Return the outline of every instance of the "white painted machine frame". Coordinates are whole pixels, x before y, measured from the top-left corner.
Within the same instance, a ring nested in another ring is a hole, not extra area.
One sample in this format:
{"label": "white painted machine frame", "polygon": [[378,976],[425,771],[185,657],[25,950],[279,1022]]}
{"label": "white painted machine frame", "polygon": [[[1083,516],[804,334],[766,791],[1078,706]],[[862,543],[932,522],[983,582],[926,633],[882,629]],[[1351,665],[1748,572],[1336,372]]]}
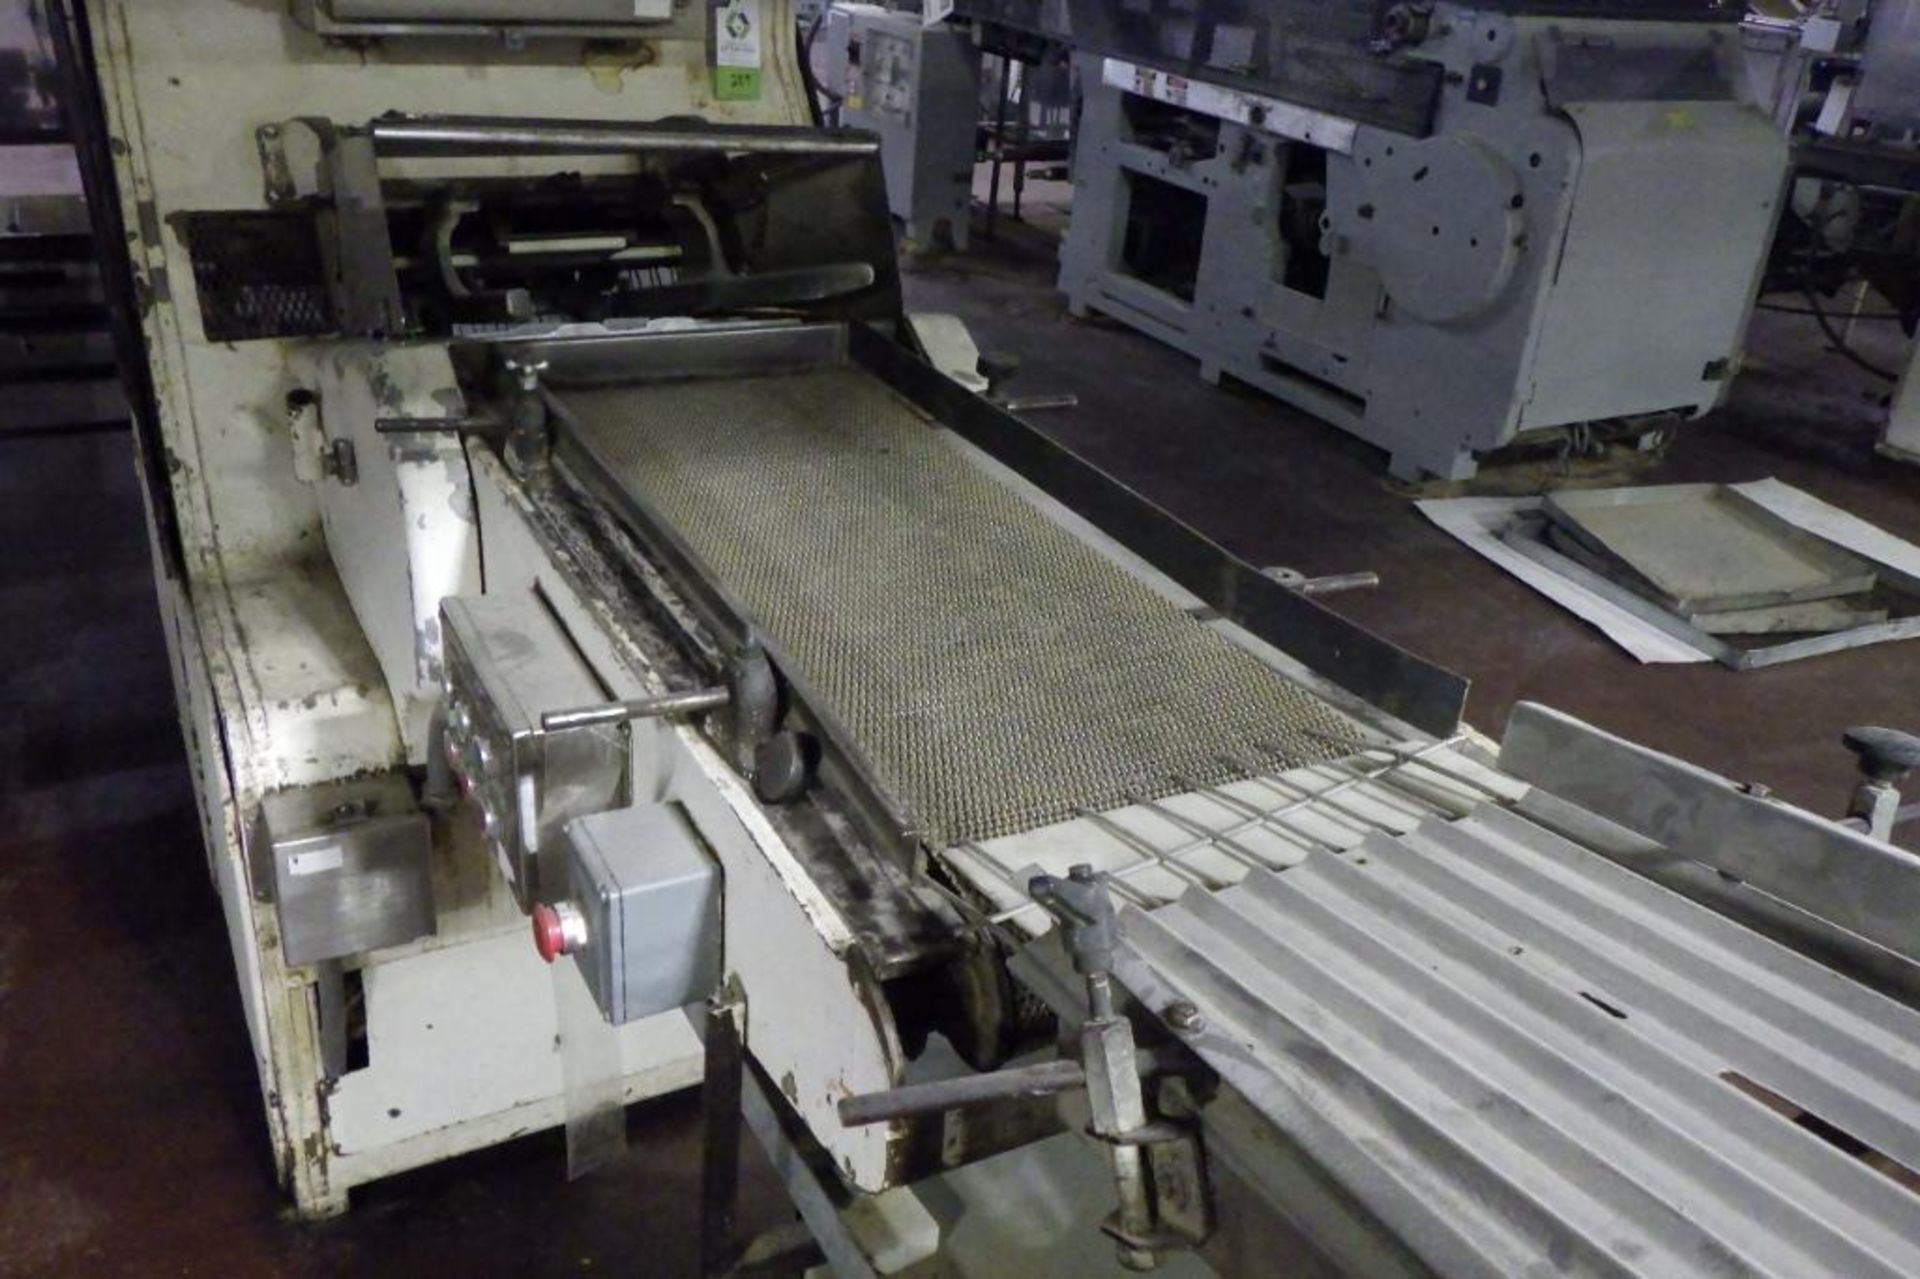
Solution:
{"label": "white painted machine frame", "polygon": [[[390,111],[509,114],[644,120],[689,113],[734,123],[800,123],[807,117],[798,71],[784,42],[768,41],[757,100],[713,98],[703,7],[690,7],[614,50],[576,40],[329,45],[279,7],[222,0],[102,0],[87,7],[97,74],[156,397],[165,476],[148,475],[152,511],[161,605],[212,872],[225,911],[277,1167],[300,1212],[313,1217],[343,1210],[352,1186],[557,1123],[563,1116],[552,991],[511,899],[469,829],[445,822],[435,845],[436,936],[345,961],[344,980],[359,984],[368,1031],[367,1066],[330,1079],[324,1059],[321,972],[282,961],[273,908],[257,899],[247,852],[252,815],[266,794],[424,762],[427,704],[438,671],[438,597],[482,585],[470,474],[457,442],[391,447],[373,433],[372,410],[452,416],[443,351],[275,340],[228,344],[205,341],[179,213],[263,206],[256,130],[300,115],[361,122]],[[676,1012],[622,1031],[629,1100],[684,1087],[699,1078],[698,1038]],[[361,475],[352,489],[322,471],[320,451],[343,439],[353,441]],[[395,401],[377,406],[354,401],[375,366]],[[318,409],[287,410],[294,389],[318,392]],[[784,30],[785,4],[764,0],[769,30]],[[491,549],[502,583],[513,578],[505,542]],[[160,536],[170,519],[180,532],[178,564]],[[696,765],[724,774],[724,766],[695,752]]]}

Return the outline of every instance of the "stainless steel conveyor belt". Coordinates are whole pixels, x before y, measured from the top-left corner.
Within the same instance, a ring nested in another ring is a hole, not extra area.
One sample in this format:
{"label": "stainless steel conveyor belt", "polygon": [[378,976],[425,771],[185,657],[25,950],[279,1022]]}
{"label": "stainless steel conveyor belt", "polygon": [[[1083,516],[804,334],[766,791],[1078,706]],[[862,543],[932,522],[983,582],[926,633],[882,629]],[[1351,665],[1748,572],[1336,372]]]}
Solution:
{"label": "stainless steel conveyor belt", "polygon": [[973,462],[918,409],[866,373],[840,367],[777,375],[568,390],[562,395],[579,442],[636,499],[672,528],[719,584],[744,607],[837,719],[933,846],[992,838],[1232,776],[1335,758],[1356,750],[1363,734],[1346,715],[1142,584]]}

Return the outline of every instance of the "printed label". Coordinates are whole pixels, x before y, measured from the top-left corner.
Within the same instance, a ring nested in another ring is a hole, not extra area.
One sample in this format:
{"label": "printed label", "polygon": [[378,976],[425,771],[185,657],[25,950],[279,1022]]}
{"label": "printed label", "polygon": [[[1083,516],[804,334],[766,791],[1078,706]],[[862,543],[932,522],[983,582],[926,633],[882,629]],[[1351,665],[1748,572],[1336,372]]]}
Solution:
{"label": "printed label", "polygon": [[290,876],[306,876],[338,870],[344,865],[344,850],[338,845],[328,845],[292,854],[287,858],[287,871]]}
{"label": "printed label", "polygon": [[714,85],[716,97],[723,100],[751,100],[760,97],[763,13],[761,0],[726,0],[715,8],[715,56]]}

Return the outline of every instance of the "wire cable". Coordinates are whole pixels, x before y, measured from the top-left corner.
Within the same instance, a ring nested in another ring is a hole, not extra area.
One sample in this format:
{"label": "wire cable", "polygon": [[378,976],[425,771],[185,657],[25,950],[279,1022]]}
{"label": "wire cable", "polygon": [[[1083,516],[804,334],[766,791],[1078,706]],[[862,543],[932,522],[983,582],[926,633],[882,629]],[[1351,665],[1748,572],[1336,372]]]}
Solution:
{"label": "wire cable", "polygon": [[[1760,302],[1756,304],[1756,309],[1782,314],[1802,316],[1815,316],[1819,313],[1809,307],[1793,306],[1784,304]],[[1907,317],[1897,312],[1872,312],[1848,315],[1850,322],[1904,322]]]}
{"label": "wire cable", "polygon": [[1853,349],[1834,326],[1825,309],[1821,307],[1817,296],[1811,287],[1805,287],[1802,291],[1810,306],[1812,314],[1837,353],[1867,373],[1887,382],[1896,383],[1901,379],[1899,374],[1872,362]]}

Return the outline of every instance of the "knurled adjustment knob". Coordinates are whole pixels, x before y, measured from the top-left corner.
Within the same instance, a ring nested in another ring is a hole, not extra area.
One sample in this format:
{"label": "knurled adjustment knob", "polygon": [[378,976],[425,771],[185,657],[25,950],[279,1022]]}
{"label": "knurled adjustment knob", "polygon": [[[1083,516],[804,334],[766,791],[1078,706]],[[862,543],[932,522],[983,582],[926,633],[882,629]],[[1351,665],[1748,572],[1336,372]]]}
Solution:
{"label": "knurled adjustment knob", "polygon": [[1005,352],[982,352],[979,356],[976,365],[977,372],[988,380],[989,393],[995,392],[1018,371],[1021,365],[1020,356]]}
{"label": "knurled adjustment knob", "polygon": [[1861,726],[1847,729],[1842,736],[1843,744],[1857,756],[1861,772],[1874,781],[1890,782],[1898,780],[1920,766],[1920,736],[1885,727]]}

